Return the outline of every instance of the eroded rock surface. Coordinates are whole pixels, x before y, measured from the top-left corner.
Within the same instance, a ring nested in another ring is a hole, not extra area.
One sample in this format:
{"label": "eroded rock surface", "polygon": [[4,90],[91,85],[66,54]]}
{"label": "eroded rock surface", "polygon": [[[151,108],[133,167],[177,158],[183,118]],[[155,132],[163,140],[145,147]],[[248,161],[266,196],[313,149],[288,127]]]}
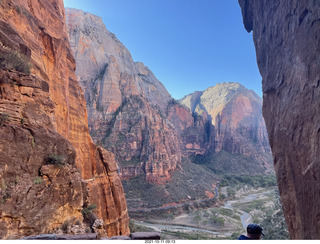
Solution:
{"label": "eroded rock surface", "polygon": [[253,37],[256,49],[258,66],[263,79],[263,113],[266,123],[273,155],[282,204],[289,230],[291,239],[320,239],[320,185],[319,181],[320,175],[320,145],[319,141],[320,123],[319,109],[320,105],[320,70],[319,61],[320,51],[319,47],[320,39],[320,1],[280,0],[271,1],[239,0],[241,6],[245,28],[249,32],[253,31]]}
{"label": "eroded rock surface", "polygon": [[[208,110],[194,109],[195,101],[190,108],[173,99],[163,85],[143,63],[134,62],[129,51],[115,36],[107,30],[101,18],[77,9],[66,9],[66,16],[71,46],[77,63],[76,73],[84,91],[89,117],[89,130],[95,142],[114,153],[120,175],[123,182],[131,209],[138,206],[156,207],[190,201],[190,194],[194,198],[212,198],[216,195],[214,187],[221,177],[216,174],[230,173],[235,174],[252,174],[270,172],[271,158],[264,124],[261,114],[261,98],[236,83],[234,89],[225,88],[226,93],[221,93],[221,89],[211,88],[206,91],[191,95],[194,101],[205,98],[205,103],[198,106],[209,105]],[[216,92],[209,92],[210,89],[219,90]],[[209,165],[211,170],[203,169]],[[155,196],[156,200],[152,200],[151,196]],[[182,187],[188,190],[178,190]]]}
{"label": "eroded rock surface", "polygon": [[264,121],[262,115],[262,100],[258,95],[239,84],[231,83],[221,83],[209,88],[202,92],[196,92],[185,97],[179,101],[185,105],[194,113],[201,115],[206,118],[216,128],[210,132],[214,135],[214,150],[217,152],[224,150],[231,153],[249,156],[253,156],[260,161],[265,163],[266,167],[270,164],[270,147],[268,141],[268,137]]}
{"label": "eroded rock surface", "polygon": [[[41,80],[14,72],[0,70],[0,109],[1,117],[8,116],[0,125],[0,144],[1,149],[0,158],[0,167],[1,185],[0,194],[1,198],[0,207],[0,236],[4,239],[13,239],[38,233],[45,233],[59,228],[61,224],[72,218],[82,220],[81,210],[84,198],[82,188],[81,175],[75,164],[76,153],[70,142],[65,138],[56,132],[49,114],[53,113],[54,103],[49,97],[48,91],[43,90],[45,82]],[[61,155],[61,165],[51,164],[47,157]]]}
{"label": "eroded rock surface", "polygon": [[[37,1],[17,0],[5,0],[0,2],[0,54],[18,52],[31,64],[31,75],[8,71],[1,71],[1,98],[0,102],[1,124],[0,162],[1,166],[1,213],[0,217],[1,231],[1,238],[16,238],[24,235],[39,234],[51,231],[68,219],[82,219],[81,210],[86,205],[95,203],[97,207],[94,212],[99,219],[103,219],[108,236],[125,234],[129,234],[127,208],[123,188],[115,169],[109,166],[115,164],[113,155],[95,146],[89,136],[87,122],[87,115],[84,97],[74,72],[75,68],[75,62],[69,45],[62,0]],[[59,169],[54,165],[46,165],[46,158],[53,154],[66,160]]]}
{"label": "eroded rock surface", "polygon": [[[246,156],[255,156],[261,165],[260,169],[263,173],[270,164],[270,152],[264,122],[261,115],[261,99],[256,95],[238,84],[235,89],[225,88],[227,94],[221,94],[222,88],[210,88],[203,93],[194,93],[190,99],[194,100],[191,106],[185,106],[174,100],[149,69],[139,62],[133,62],[130,53],[116,37],[106,29],[101,18],[79,10],[67,9],[66,14],[71,45],[77,62],[77,75],[84,90],[89,114],[89,124],[90,132],[96,142],[114,153],[119,164],[119,171],[122,179],[129,179],[145,173],[148,182],[164,183],[169,180],[171,175],[181,164],[182,157],[197,154],[203,155],[209,152],[225,150],[232,154],[240,154]],[[194,104],[202,99],[204,103]],[[209,107],[202,110],[203,105]]]}
{"label": "eroded rock surface", "polygon": [[160,183],[169,179],[171,171],[175,170],[181,161],[181,151],[178,136],[172,123],[166,119],[168,104],[172,99],[163,85],[159,82],[148,68],[141,63],[133,61],[130,53],[118,40],[114,35],[107,30],[100,17],[74,9],[67,9],[66,14],[68,26],[70,41],[77,63],[76,73],[85,92],[89,116],[89,127],[94,140],[114,153],[120,166],[120,174],[123,180],[143,173],[146,174],[146,181]]}

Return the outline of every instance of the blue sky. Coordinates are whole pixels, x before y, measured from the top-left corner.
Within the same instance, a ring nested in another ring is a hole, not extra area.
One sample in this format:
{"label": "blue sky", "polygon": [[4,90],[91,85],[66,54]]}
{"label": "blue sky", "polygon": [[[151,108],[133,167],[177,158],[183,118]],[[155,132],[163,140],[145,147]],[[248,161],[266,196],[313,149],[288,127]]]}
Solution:
{"label": "blue sky", "polygon": [[195,91],[201,91],[220,82],[238,82],[251,89],[261,96],[261,77],[257,68],[255,51],[252,39],[252,33],[248,34],[243,27],[240,7],[237,0],[64,0],[65,6],[80,9],[102,17],[107,29],[115,34],[120,41],[126,46],[133,56],[134,61],[143,62],[165,86],[169,92],[174,98],[178,99]]}

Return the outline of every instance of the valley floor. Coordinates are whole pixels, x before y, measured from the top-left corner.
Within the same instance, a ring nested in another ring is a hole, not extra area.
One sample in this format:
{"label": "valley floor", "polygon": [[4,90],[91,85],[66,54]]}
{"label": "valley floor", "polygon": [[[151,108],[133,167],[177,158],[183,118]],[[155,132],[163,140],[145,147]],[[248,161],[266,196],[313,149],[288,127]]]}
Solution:
{"label": "valley floor", "polygon": [[[225,201],[223,205],[219,207],[214,207],[203,209],[195,210],[175,216],[170,214],[162,218],[139,220],[131,219],[131,226],[134,231],[156,231],[161,233],[162,239],[185,239],[194,240],[198,239],[202,240],[211,239],[237,239],[240,234],[245,234],[246,225],[253,222],[263,225],[265,232],[273,233],[267,229],[272,227],[262,223],[269,223],[274,216],[279,215],[280,208],[277,203],[277,188],[260,188],[256,189],[250,188],[240,188],[235,195],[234,199]],[[273,236],[267,236],[266,239],[275,239]],[[284,222],[283,216],[280,216],[280,222]],[[221,192],[227,191],[227,188],[222,188]],[[287,230],[282,230],[285,236]],[[286,239],[281,236],[276,239]]]}

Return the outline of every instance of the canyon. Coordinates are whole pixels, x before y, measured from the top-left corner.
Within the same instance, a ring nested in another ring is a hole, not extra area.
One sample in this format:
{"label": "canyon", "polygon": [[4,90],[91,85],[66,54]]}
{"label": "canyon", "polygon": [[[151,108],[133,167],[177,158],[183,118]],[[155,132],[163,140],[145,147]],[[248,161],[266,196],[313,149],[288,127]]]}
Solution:
{"label": "canyon", "polygon": [[94,144],[89,134],[85,100],[75,74],[76,65],[69,44],[65,18],[63,0],[38,1],[16,0],[0,1],[0,47],[1,61],[0,99],[1,126],[0,178],[1,184],[0,233],[1,239],[14,239],[25,236],[58,231],[63,224],[88,226],[82,212],[95,204],[95,218],[102,220],[101,235],[107,236],[129,234],[129,220],[123,187],[116,171],[116,164],[113,154]]}
{"label": "canyon", "polygon": [[319,134],[320,130],[319,109],[320,84],[319,75],[320,7],[320,1],[300,1],[294,0],[276,1],[269,1],[239,0],[242,12],[245,29],[249,32],[253,31],[253,39],[256,49],[257,61],[262,78],[263,96],[263,115],[266,122],[282,204],[291,239],[320,239],[320,234],[320,194]]}
{"label": "canyon", "polygon": [[[26,236],[50,233],[82,234],[94,231],[103,237],[129,234],[129,218],[128,211],[143,208],[161,208],[207,199],[215,203],[217,187],[225,175],[262,174],[272,174],[273,170],[268,139],[271,147],[283,209],[292,239],[320,239],[320,211],[318,207],[320,202],[319,134],[320,122],[317,115],[319,104],[319,32],[320,6],[317,1],[278,0],[266,1],[239,0],[246,30],[253,33],[258,65],[263,79],[263,106],[260,97],[237,83],[222,83],[202,91],[195,92],[178,101],[172,98],[166,89],[149,68],[140,62],[134,62],[130,53],[114,34],[107,30],[101,18],[79,10],[64,9],[63,0],[1,0],[0,6],[0,161],[0,239],[16,239]],[[93,224],[99,224],[99,230],[93,230]],[[262,114],[266,121],[267,131],[262,118]]]}
{"label": "canyon", "polygon": [[[156,207],[153,202],[146,200],[150,194],[157,198],[161,196],[157,206],[176,204],[196,198],[212,198],[215,194],[215,186],[221,179],[220,174],[231,172],[235,174],[265,174],[273,172],[270,148],[268,142],[267,134],[261,111],[262,102],[259,96],[237,83],[222,83],[205,91],[191,94],[179,101],[172,98],[164,86],[142,62],[134,62],[128,49],[118,40],[114,34],[108,31],[100,17],[77,9],[66,9],[66,17],[70,43],[77,64],[76,75],[83,90],[87,104],[89,129],[94,142],[115,154],[119,174],[124,186],[129,207],[135,206],[132,202],[141,200],[140,206]],[[183,177],[189,180],[188,189],[178,193],[178,185],[182,187]],[[214,166],[208,171],[200,165],[205,162]],[[199,182],[200,174],[207,181]]]}

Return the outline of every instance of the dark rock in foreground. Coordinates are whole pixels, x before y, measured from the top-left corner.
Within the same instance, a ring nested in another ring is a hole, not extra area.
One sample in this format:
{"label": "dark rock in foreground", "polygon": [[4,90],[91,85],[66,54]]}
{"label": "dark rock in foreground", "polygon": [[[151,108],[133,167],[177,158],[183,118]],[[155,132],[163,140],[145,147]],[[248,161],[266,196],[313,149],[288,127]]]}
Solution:
{"label": "dark rock in foreground", "polygon": [[[98,235],[95,233],[91,233],[93,234],[73,235],[64,235],[48,234],[44,234],[36,236],[31,236],[22,238],[22,240],[95,240],[99,239]],[[136,233],[131,233],[130,236],[125,235],[119,236],[114,236],[107,238],[103,238],[100,240],[160,240],[160,234],[157,232],[134,232]]]}
{"label": "dark rock in foreground", "polygon": [[49,234],[45,234],[37,236],[31,236],[23,238],[21,239],[24,240],[96,240],[97,238],[97,234],[95,233],[91,233],[93,234],[75,235],[61,235]]}
{"label": "dark rock in foreground", "polygon": [[159,233],[155,232],[135,232],[137,233],[132,233],[130,234],[130,238],[133,240],[160,240],[160,236]]}

